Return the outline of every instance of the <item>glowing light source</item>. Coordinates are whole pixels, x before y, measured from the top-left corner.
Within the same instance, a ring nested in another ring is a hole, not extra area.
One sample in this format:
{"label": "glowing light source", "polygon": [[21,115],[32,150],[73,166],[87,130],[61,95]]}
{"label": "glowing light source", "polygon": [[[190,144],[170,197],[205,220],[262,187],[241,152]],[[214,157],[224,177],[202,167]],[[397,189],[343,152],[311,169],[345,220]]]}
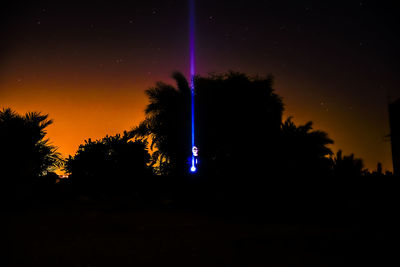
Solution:
{"label": "glowing light source", "polygon": [[190,169],[191,172],[196,172],[197,170],[195,166],[193,164],[192,167]]}
{"label": "glowing light source", "polygon": [[190,79],[191,101],[191,133],[192,155],[191,166],[190,171],[193,173],[197,171],[196,167],[197,163],[198,150],[195,145],[195,141],[194,114],[194,98],[195,88],[194,84],[195,70],[195,49],[194,45],[195,41],[195,31],[194,33],[195,27],[195,0],[189,0],[189,38],[190,60]]}

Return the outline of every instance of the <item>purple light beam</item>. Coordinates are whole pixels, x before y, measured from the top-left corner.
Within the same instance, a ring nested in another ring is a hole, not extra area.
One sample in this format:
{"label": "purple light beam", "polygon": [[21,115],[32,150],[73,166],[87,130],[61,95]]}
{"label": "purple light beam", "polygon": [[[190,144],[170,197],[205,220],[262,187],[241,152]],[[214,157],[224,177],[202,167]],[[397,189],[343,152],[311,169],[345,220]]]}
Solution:
{"label": "purple light beam", "polygon": [[194,83],[195,71],[195,0],[189,0],[189,38],[190,60],[190,79],[191,101],[191,141],[192,153],[191,166],[190,171],[193,173],[197,171],[196,164],[197,166],[197,160],[194,155],[195,141],[195,130],[194,111],[195,113],[194,105],[194,101],[195,87]]}

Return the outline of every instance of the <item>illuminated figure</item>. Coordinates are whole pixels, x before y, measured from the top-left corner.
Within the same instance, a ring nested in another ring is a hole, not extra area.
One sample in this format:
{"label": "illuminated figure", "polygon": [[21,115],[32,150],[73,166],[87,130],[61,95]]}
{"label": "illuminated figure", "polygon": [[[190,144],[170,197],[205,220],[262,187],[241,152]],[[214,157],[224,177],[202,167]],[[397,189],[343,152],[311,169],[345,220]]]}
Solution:
{"label": "illuminated figure", "polygon": [[189,19],[190,17],[189,28],[189,36],[190,58],[190,79],[191,101],[191,145],[192,149],[191,164],[190,170],[193,174],[197,171],[198,157],[198,149],[195,145],[195,140],[194,135],[195,137],[194,120],[194,100],[195,88],[194,84],[195,70],[195,55],[194,50],[195,52],[194,45],[195,41],[194,37],[194,33],[195,9],[194,11],[195,5],[194,0],[189,0],[189,7],[190,11]]}
{"label": "illuminated figure", "polygon": [[197,167],[196,167],[198,164],[198,148],[195,146],[193,146],[192,151],[192,159],[191,168],[191,172],[195,172],[197,171]]}
{"label": "illuminated figure", "polygon": [[198,149],[195,145],[192,149],[192,153],[194,157],[197,157],[198,155]]}

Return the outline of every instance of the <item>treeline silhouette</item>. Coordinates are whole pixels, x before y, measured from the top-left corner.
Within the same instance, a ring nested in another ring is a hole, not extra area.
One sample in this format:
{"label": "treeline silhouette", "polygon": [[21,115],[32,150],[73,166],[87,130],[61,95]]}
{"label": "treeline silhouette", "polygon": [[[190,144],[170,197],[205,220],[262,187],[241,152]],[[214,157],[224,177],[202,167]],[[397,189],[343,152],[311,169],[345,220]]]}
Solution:
{"label": "treeline silhouette", "polygon": [[[146,91],[149,101],[145,113],[145,119],[137,126],[121,135],[109,136],[93,141],[89,139],[81,145],[75,155],[63,160],[55,148],[46,138],[46,127],[52,123],[48,116],[36,112],[20,115],[9,109],[3,109],[0,113],[1,171],[8,198],[14,201],[34,195],[50,199],[71,198],[84,195],[98,198],[124,196],[144,205],[163,204],[203,208],[209,210],[240,212],[265,215],[267,211],[283,217],[297,215],[301,217],[316,213],[332,216],[340,211],[349,212],[348,203],[353,199],[366,199],[370,198],[357,185],[360,178],[389,176],[390,172],[383,175],[381,165],[374,173],[364,169],[362,160],[350,155],[343,155],[341,150],[334,154],[328,146],[333,143],[326,132],[313,129],[312,122],[297,126],[290,118],[282,120],[284,105],[281,97],[273,91],[273,77],[251,77],[243,73],[229,72],[223,75],[195,76],[195,138],[199,151],[199,171],[195,174],[189,174],[189,161],[191,154],[191,136],[190,89],[187,81],[181,73],[173,73],[177,87],[160,82]],[[55,168],[61,168],[69,174],[69,178],[60,180],[54,172]],[[345,187],[337,182],[346,178]]]}
{"label": "treeline silhouette", "polygon": [[63,166],[63,160],[61,156],[57,151],[56,147],[52,145],[46,137],[46,128],[54,122],[49,119],[47,114],[44,115],[38,112],[29,112],[23,115],[18,114],[9,108],[3,108],[0,112],[0,169],[2,189],[2,197],[12,201],[24,198],[32,194],[32,189],[34,185],[45,186],[56,183],[57,175],[51,172]]}
{"label": "treeline silhouette", "polygon": [[133,141],[126,131],[122,136],[118,135],[114,136],[107,136],[100,140],[93,141],[90,139],[80,146],[75,156],[67,158],[64,169],[66,172],[71,174],[70,178],[72,183],[80,190],[84,192],[106,192],[110,194],[130,193],[152,175],[151,167],[148,165],[150,161],[150,155],[147,149],[147,141],[138,139]]}
{"label": "treeline silhouette", "polygon": [[[195,99],[195,136],[196,144],[200,150],[200,171],[202,175],[228,177],[243,175],[262,175],[268,178],[280,176],[300,175],[308,177],[314,177],[342,175],[360,176],[367,173],[363,168],[363,162],[352,155],[343,156],[341,150],[335,156],[329,147],[333,142],[324,131],[313,130],[312,121],[302,125],[295,125],[291,117],[283,122],[282,117],[284,106],[281,98],[272,90],[273,80],[272,76],[252,78],[242,73],[229,72],[225,74],[206,77],[195,77],[196,94]],[[172,77],[176,80],[177,88],[161,82],[146,91],[150,104],[146,107],[146,119],[130,132],[134,138],[148,138],[155,151],[152,156],[152,163],[156,166],[155,170],[158,174],[169,175],[187,175],[189,170],[187,161],[191,154],[191,136],[190,89],[187,81],[181,73],[174,73]]]}

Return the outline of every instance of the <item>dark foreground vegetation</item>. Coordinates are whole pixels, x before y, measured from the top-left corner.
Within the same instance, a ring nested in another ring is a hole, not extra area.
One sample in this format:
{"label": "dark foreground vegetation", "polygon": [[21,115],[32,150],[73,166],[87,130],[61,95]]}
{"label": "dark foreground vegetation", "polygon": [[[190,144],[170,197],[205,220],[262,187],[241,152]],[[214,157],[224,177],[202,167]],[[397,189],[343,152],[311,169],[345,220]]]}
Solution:
{"label": "dark foreground vegetation", "polygon": [[[397,178],[390,173],[383,173],[380,163],[376,171],[370,171],[363,168],[362,160],[339,152],[333,153],[329,147],[333,142],[325,132],[313,129],[311,121],[304,125],[295,125],[291,118],[282,121],[283,101],[272,89],[272,78],[254,78],[238,73],[196,78],[196,144],[199,148],[199,172],[189,175],[190,141],[189,87],[186,79],[180,73],[174,73],[178,88],[160,82],[146,92],[150,100],[144,122],[121,135],[107,136],[99,140],[87,139],[73,156],[63,159],[46,137],[46,127],[53,122],[41,113],[18,114],[10,109],[3,109],[0,113],[1,176],[3,213],[6,219],[4,266],[359,266],[370,264],[385,266],[394,261],[395,249],[394,234],[397,230],[398,186]],[[69,179],[61,179],[52,171],[62,167],[69,175]]]}

